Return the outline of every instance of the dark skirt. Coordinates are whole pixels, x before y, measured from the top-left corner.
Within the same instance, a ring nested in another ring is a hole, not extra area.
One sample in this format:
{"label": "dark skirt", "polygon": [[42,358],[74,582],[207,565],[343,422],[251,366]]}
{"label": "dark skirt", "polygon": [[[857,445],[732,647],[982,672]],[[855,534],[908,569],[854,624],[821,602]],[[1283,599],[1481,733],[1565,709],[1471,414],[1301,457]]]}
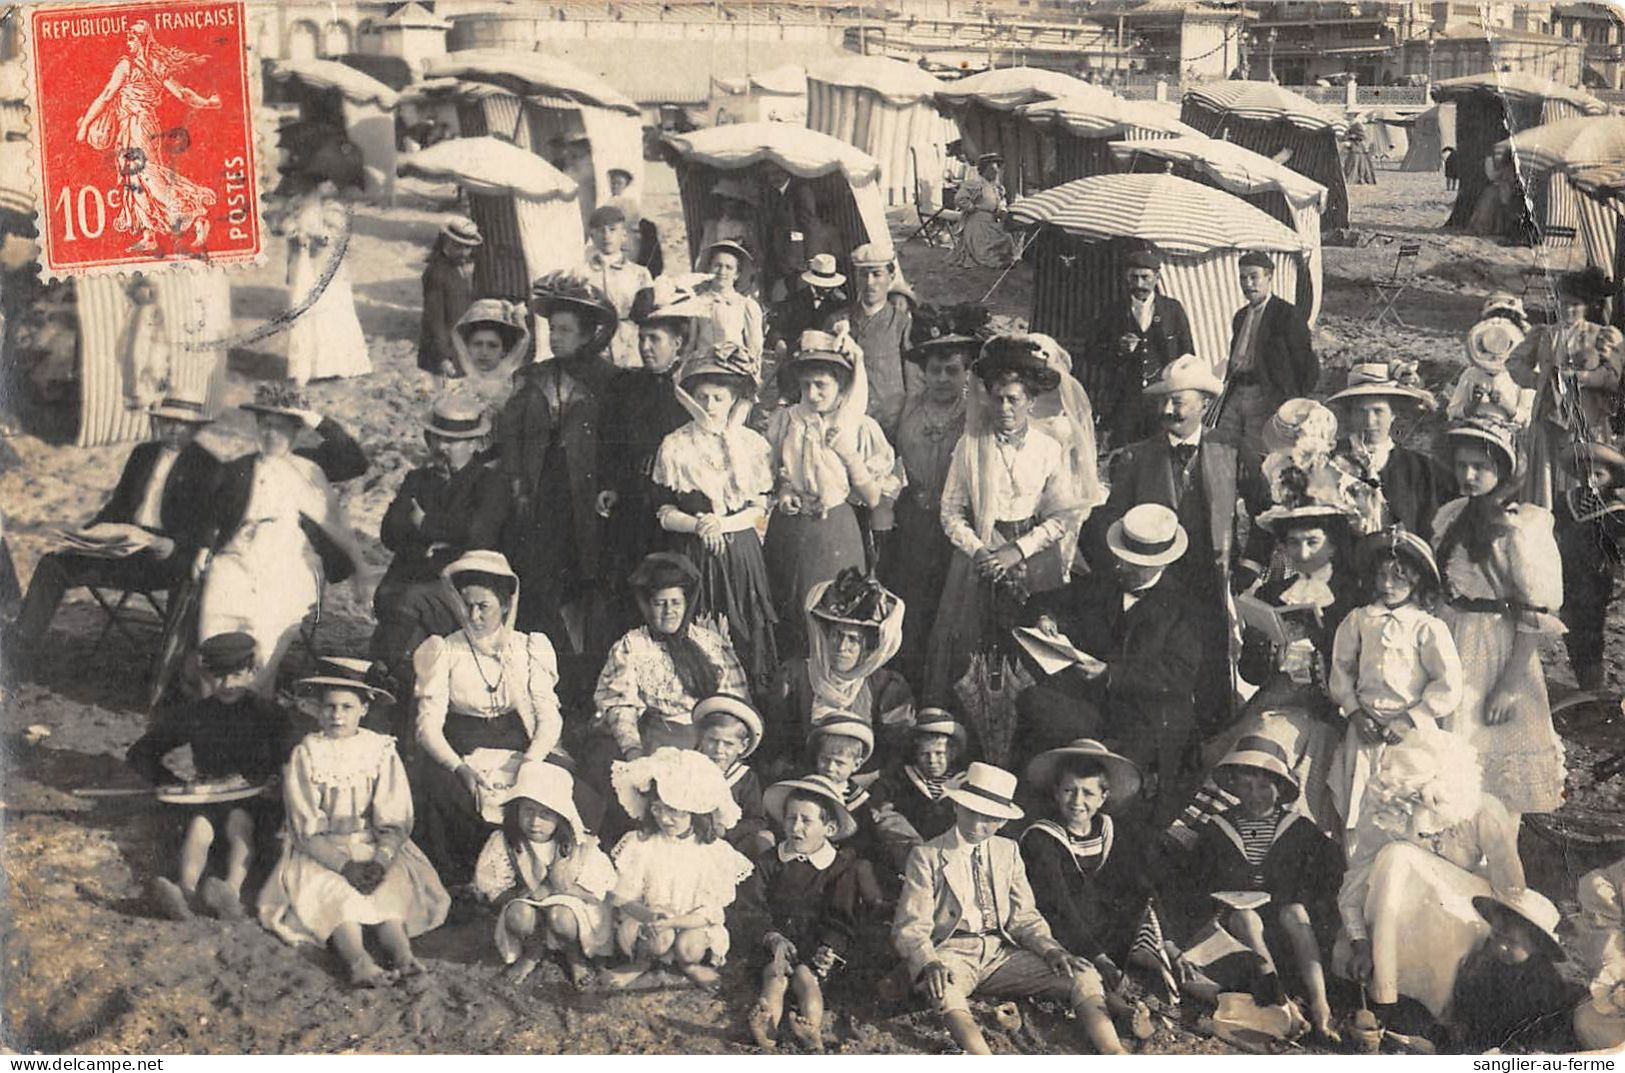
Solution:
{"label": "dark skirt", "polygon": [[773,604],[761,540],[754,528],[725,534],[726,550],[719,556],[709,553],[697,536],[682,536],[676,547],[696,564],[701,576],[698,597],[698,616],[714,618],[725,630],[745,670],[753,693],[763,691],[779,663],[773,630],[779,619]]}
{"label": "dark skirt", "polygon": [[[486,821],[458,776],[425,755],[412,781],[415,820],[413,839],[435,867],[447,888],[470,882],[476,858],[494,826]],[[512,710],[490,720],[448,711],[443,732],[448,743],[459,756],[465,756],[478,748],[493,748],[522,752],[530,745],[530,736],[517,712]]]}
{"label": "dark skirt", "polygon": [[780,623],[779,648],[787,655],[805,654],[805,602],[808,591],[819,582],[831,580],[846,566],[864,569],[866,561],[862,531],[853,506],[843,502],[824,515],[773,513],[763,551],[768,576]]}
{"label": "dark skirt", "polygon": [[573,502],[567,451],[558,443],[547,447],[538,481],[527,510],[512,522],[507,555],[521,583],[516,626],[525,631],[544,630],[551,637],[564,637],[558,607],[570,602],[595,580],[585,576],[577,536],[575,512],[581,505]]}
{"label": "dark skirt", "polygon": [[923,682],[926,647],[943,592],[954,549],[942,527],[939,511],[918,506],[910,497],[896,503],[895,525],[880,560],[879,574],[883,583],[902,600],[905,610],[902,645],[897,665],[917,689]]}

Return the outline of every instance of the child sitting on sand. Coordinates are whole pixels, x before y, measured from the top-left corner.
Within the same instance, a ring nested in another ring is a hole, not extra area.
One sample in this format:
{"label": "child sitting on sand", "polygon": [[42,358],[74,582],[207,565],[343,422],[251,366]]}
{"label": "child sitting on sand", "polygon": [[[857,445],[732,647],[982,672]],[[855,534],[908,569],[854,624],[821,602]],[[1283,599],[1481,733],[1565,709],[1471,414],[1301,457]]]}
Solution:
{"label": "child sitting on sand", "polygon": [[561,953],[569,979],[577,989],[585,986],[591,975],[590,960],[610,955],[613,944],[611,913],[605,900],[617,881],[615,869],[581,819],[573,799],[574,785],[571,773],[549,762],[523,761],[501,806],[501,829],[490,836],[476,863],[473,884],[476,894],[499,906],[494,941],[515,983],[525,980],[540,962],[532,941],[539,932],[543,947]]}
{"label": "child sitting on sand", "polygon": [[747,701],[727,694],[718,694],[704,699],[694,708],[692,718],[697,734],[696,749],[717,765],[728,785],[733,799],[740,809],[740,818],[726,833],[727,840],[745,855],[752,857],[761,849],[774,843],[764,812],[761,782],[756,773],[745,761],[755,752],[763,737],[763,721]]}
{"label": "child sitting on sand", "polygon": [[960,772],[967,741],[967,732],[948,711],[940,708],[924,708],[917,713],[908,738],[910,753],[909,762],[883,777],[884,795],[923,842],[947,831],[955,823],[955,809],[945,792]]}
{"label": "child sitting on sand", "polygon": [[739,819],[739,809],[718,766],[698,752],[665,746],[642,758],[612,763],[611,781],[622,807],[641,828],[624,835],[612,853],[619,878],[610,900],[616,910],[615,933],[617,947],[629,963],[608,976],[611,987],[629,987],[650,970],[654,961],[669,962],[700,986],[715,989],[730,946],[724,911],[735,899],[738,884],[751,875],[753,865],[721,837]]}
{"label": "child sitting on sand", "polygon": [[[392,737],[359,727],[371,703],[381,697],[392,704],[390,694],[367,683],[366,661],[328,659],[323,666],[329,673],[300,680],[301,689],[320,691],[319,731],[308,735],[295,749],[284,774],[284,795],[288,821],[283,852],[259,897],[260,922],[286,942],[330,944],[344,963],[352,986],[369,989],[426,971],[413,954],[409,938],[437,928],[445,919],[451,902],[432,865],[409,837],[413,824],[412,794]],[[392,968],[379,967],[363,945],[363,927],[372,926]]]}
{"label": "child sitting on sand", "polygon": [[1580,998],[1580,987],[1566,980],[1558,964],[1567,959],[1554,931],[1561,917],[1551,902],[1526,889],[1498,897],[1474,896],[1471,904],[1492,930],[1483,944],[1463,961],[1457,973],[1451,1008],[1450,1035],[1458,1050],[1476,1053],[1513,1044],[1534,1045],[1563,1024]]}
{"label": "child sitting on sand", "polygon": [[889,872],[893,887],[910,850],[922,841],[909,823],[894,809],[872,776],[861,780],[854,775],[873,754],[874,734],[867,720],[848,712],[823,709],[815,710],[807,747],[812,759],[812,771],[832,785],[855,820],[856,832],[849,843],[862,862],[864,900],[874,902],[881,901],[880,888],[875,878],[877,864]]}
{"label": "child sitting on sand", "polygon": [[749,1018],[754,1041],[763,1049],[774,1049],[788,991],[793,993],[800,1013],[791,1015],[791,1030],[802,1047],[815,1053],[822,1050],[823,995],[821,986],[843,963],[856,926],[859,895],[859,862],[852,850],[833,844],[851,836],[857,826],[835,791],[822,778],[810,777],[773,784],[764,794],[765,805],[781,835],[780,843],[761,852],[752,881],[771,919],[762,941],[766,957],[761,970],[761,995]]}
{"label": "child sitting on sand", "polygon": [[[279,773],[288,748],[287,720],[281,711],[252,692],[256,664],[254,640],[249,634],[236,632],[215,635],[200,643],[199,650],[205,697],[162,713],[156,725],[131,746],[125,761],[150,783],[183,782],[164,762],[165,755],[183,745],[190,746],[195,783],[240,777],[246,788],[265,784]],[[188,807],[176,881],[157,876],[151,890],[163,914],[175,920],[190,919],[199,900],[211,915],[234,921],[246,917],[239,896],[251,862],[255,828],[273,828],[281,820],[276,798],[259,795],[224,803]],[[203,878],[213,845],[222,833],[227,844],[224,876]]]}

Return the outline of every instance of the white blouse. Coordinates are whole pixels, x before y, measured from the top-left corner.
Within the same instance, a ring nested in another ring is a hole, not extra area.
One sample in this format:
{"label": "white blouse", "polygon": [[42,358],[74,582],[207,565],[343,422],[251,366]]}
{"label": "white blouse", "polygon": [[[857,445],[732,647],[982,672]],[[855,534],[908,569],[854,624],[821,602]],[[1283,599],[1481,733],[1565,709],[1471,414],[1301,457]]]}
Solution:
{"label": "white blouse", "polygon": [[563,728],[556,691],[559,676],[556,655],[546,634],[508,630],[498,655],[477,653],[462,630],[448,637],[429,637],[414,653],[415,697],[417,704],[416,739],[426,754],[451,771],[464,762],[445,739],[444,726],[448,711],[479,719],[492,719],[516,710],[531,738],[525,757],[543,761],[556,746]]}
{"label": "white blouse", "polygon": [[[647,626],[627,632],[611,649],[594,693],[595,710],[623,749],[639,742],[638,719],[649,709],[670,721],[684,725],[691,721],[693,707],[703,698],[691,695],[685,689],[665,648],[653,639]],[[748,696],[746,677],[738,658],[728,640],[715,630],[696,624],[689,625],[690,634],[718,674],[717,692]]]}
{"label": "white blouse", "polygon": [[[1038,517],[1039,524],[1014,542],[1025,558],[1030,558],[1062,538],[1068,525],[1063,512],[1068,501],[1066,490],[1067,470],[1064,450],[1054,438],[1030,425],[1019,443],[995,436],[996,464],[978,478],[988,483],[995,522],[1019,522]],[[974,473],[977,438],[964,435],[956,446],[947,473],[940,509],[942,526],[951,543],[963,553],[972,557],[985,546],[977,534],[978,519],[973,516],[972,488],[979,476]]]}

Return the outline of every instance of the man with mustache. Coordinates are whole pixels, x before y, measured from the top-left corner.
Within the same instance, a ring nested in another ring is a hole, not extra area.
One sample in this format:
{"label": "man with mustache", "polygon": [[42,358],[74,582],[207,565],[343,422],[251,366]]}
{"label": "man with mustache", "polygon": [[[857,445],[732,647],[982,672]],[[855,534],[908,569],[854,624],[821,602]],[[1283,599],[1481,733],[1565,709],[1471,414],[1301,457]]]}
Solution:
{"label": "man with mustache", "polygon": [[1153,246],[1129,252],[1125,260],[1126,300],[1117,301],[1099,317],[1097,331],[1086,352],[1087,366],[1073,373],[1090,393],[1111,448],[1138,441],[1156,430],[1155,416],[1140,396],[1140,391],[1157,377],[1163,367],[1182,354],[1194,352],[1191,327],[1186,311],[1177,299],[1158,293],[1162,258]]}
{"label": "man with mustache", "polygon": [[1261,434],[1265,424],[1285,400],[1312,395],[1321,371],[1303,314],[1292,304],[1272,294],[1274,265],[1269,254],[1252,250],[1239,259],[1239,283],[1247,303],[1233,316],[1231,349],[1225,372],[1224,388],[1213,427],[1216,435],[1242,447],[1254,458],[1263,457]]}

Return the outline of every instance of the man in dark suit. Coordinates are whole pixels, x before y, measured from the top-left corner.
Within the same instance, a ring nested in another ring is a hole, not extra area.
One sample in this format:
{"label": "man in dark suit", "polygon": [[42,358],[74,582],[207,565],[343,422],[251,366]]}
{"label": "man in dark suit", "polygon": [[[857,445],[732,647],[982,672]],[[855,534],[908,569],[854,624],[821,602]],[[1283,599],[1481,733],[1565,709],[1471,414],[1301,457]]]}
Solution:
{"label": "man in dark suit", "polygon": [[782,301],[794,289],[812,254],[828,251],[809,249],[809,241],[816,241],[820,226],[814,192],[809,184],[793,177],[776,163],[763,166],[763,183],[760,213],[765,247],[761,267],[760,291],[767,304]]}
{"label": "man in dark suit", "polygon": [[150,411],[154,439],[134,448],[111,496],[86,528],[104,523],[136,525],[154,535],[149,548],[122,558],[105,558],[72,551],[49,552],[38,562],[9,641],[20,661],[25,661],[43,639],[63,597],[70,588],[93,586],[115,589],[174,590],[184,580],[204,536],[208,506],[221,469],[216,457],[194,442],[197,432],[210,422],[201,403],[169,397]]}
{"label": "man in dark suit", "polygon": [[1294,305],[1271,294],[1274,266],[1268,254],[1253,250],[1240,258],[1240,285],[1248,303],[1233,316],[1231,347],[1222,396],[1211,421],[1216,436],[1238,445],[1254,458],[1263,457],[1262,428],[1284,400],[1310,395],[1319,379],[1319,363],[1314,353],[1307,324]]}
{"label": "man in dark suit", "polygon": [[475,224],[470,219],[454,217],[444,224],[422,275],[422,305],[418,368],[435,375],[451,375],[455,368],[456,356],[452,335],[456,325],[474,300],[474,253],[483,241]]}
{"label": "man in dark suit", "polygon": [[1095,571],[1110,571],[1114,560],[1105,538],[1111,524],[1138,504],[1155,503],[1174,509],[1189,539],[1189,550],[1169,570],[1189,596],[1203,648],[1203,664],[1198,681],[1198,718],[1205,731],[1218,730],[1229,722],[1233,693],[1230,594],[1257,575],[1257,564],[1241,557],[1239,546],[1245,517],[1254,517],[1270,497],[1255,463],[1243,459],[1237,447],[1205,434],[1204,415],[1222,386],[1202,361],[1189,355],[1170,363],[1144,393],[1157,404],[1162,431],[1119,452],[1112,469],[1109,501],[1091,515],[1080,540]]}
{"label": "man in dark suit", "polygon": [[1396,443],[1390,434],[1397,408],[1428,405],[1432,401],[1425,389],[1396,381],[1393,369],[1386,363],[1363,363],[1351,367],[1346,388],[1331,397],[1331,403],[1343,405],[1342,427],[1350,432],[1337,446],[1336,453],[1357,475],[1381,491],[1384,501],[1383,528],[1397,523],[1425,539],[1431,538],[1433,517],[1440,504],[1443,481],[1435,463],[1429,456]]}
{"label": "man in dark suit", "polygon": [[1021,693],[1017,705],[1021,728],[1016,738],[1024,752],[1034,754],[1084,736],[1112,742],[1156,782],[1152,817],[1158,824],[1169,822],[1183,803],[1181,763],[1195,725],[1194,693],[1203,660],[1203,640],[1184,588],[1168,569],[1184,555],[1190,539],[1173,510],[1159,504],[1139,504],[1109,526],[1106,538],[1113,561],[1111,571],[1089,573],[1059,590],[1033,598],[1038,629],[1064,636],[1106,665],[1095,673],[1082,667],[1071,667]]}
{"label": "man in dark suit", "polygon": [[1130,252],[1126,259],[1126,300],[1115,302],[1096,319],[1096,331],[1086,351],[1086,364],[1073,372],[1089,393],[1112,448],[1137,441],[1155,431],[1155,417],[1140,395],[1144,387],[1155,379],[1166,364],[1195,350],[1188,316],[1179,300],[1157,293],[1162,258],[1153,247]]}

